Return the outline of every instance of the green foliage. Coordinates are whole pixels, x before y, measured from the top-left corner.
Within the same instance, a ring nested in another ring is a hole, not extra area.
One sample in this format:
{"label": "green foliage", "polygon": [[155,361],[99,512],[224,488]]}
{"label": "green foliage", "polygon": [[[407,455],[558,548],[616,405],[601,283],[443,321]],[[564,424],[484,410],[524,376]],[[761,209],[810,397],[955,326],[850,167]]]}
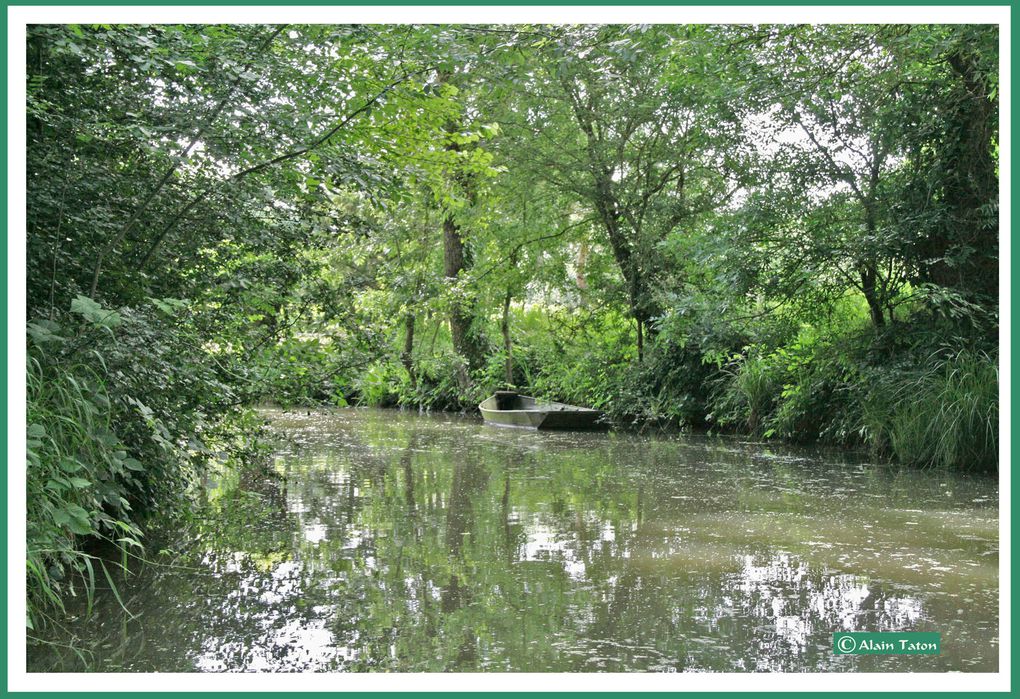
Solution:
{"label": "green foliage", "polygon": [[399,402],[402,406],[415,407],[420,409],[459,410],[468,405],[462,394],[457,377],[462,363],[451,353],[422,359],[415,362],[416,380],[413,385],[409,380],[400,384]]}
{"label": "green foliage", "polygon": [[250,386],[254,399],[285,407],[318,405],[325,403],[342,407],[347,405],[347,397],[353,394],[355,372],[349,365],[350,358],[337,350],[333,344],[316,337],[308,338],[286,337],[274,343],[268,343],[247,360],[247,368],[253,377],[253,382]]}
{"label": "green foliage", "polygon": [[28,359],[27,495],[28,527],[27,534],[28,628],[39,628],[48,617],[47,610],[63,609],[66,594],[84,593],[91,603],[99,563],[79,549],[82,538],[101,537],[124,547],[137,546],[141,533],[135,523],[127,497],[143,466],[137,459],[131,458],[119,438],[109,430],[111,407],[100,374],[85,365],[76,365],[71,371],[55,373],[37,350]]}
{"label": "green foliage", "polygon": [[874,449],[907,464],[978,471],[996,469],[998,465],[998,371],[996,359],[981,352],[965,350],[956,352],[944,352],[929,359],[921,369],[905,372],[884,372],[872,377],[867,395],[863,402],[862,431]]}
{"label": "green foliage", "polygon": [[[79,314],[85,318],[89,322],[99,326],[110,328],[115,327],[120,324],[121,320],[119,314],[115,311],[104,309],[97,303],[93,300],[84,296],[78,295],[71,303],[71,312]],[[169,308],[164,303],[160,308]]]}
{"label": "green foliage", "polygon": [[384,386],[388,402],[378,402],[374,405],[398,404],[402,406],[426,410],[475,411],[478,404],[500,385],[502,363],[498,354],[492,355],[487,365],[474,372],[466,384],[462,379],[466,370],[463,360],[449,348],[441,354],[415,360],[415,379],[413,383],[403,367],[392,364],[382,373],[388,378]]}
{"label": "green foliage", "polygon": [[366,405],[373,407],[390,407],[397,403],[400,384],[400,371],[394,366],[381,363],[377,363],[369,368],[360,375],[357,382],[357,389],[360,401]]}
{"label": "green foliage", "polygon": [[670,336],[659,336],[647,350],[644,362],[635,363],[631,361],[617,365],[611,400],[602,407],[611,417],[624,424],[641,424],[645,422],[664,423],[685,427],[704,425],[710,383],[715,369],[705,362],[702,348],[694,342],[680,343]]}
{"label": "green foliage", "polygon": [[165,516],[179,509],[198,472],[218,452],[235,452],[250,445],[227,443],[224,419],[236,413],[235,396],[220,375],[220,371],[196,345],[185,320],[126,307],[114,312],[83,296],[60,321],[38,320],[28,325],[28,532],[29,620],[34,626],[48,617],[48,608],[62,608],[65,595],[92,592],[98,572],[105,564],[86,551],[102,540],[134,555],[141,554],[143,523],[157,513]]}
{"label": "green foliage", "polygon": [[721,428],[746,432],[755,436],[805,442],[821,441],[855,446],[859,439],[857,424],[860,376],[874,360],[875,335],[868,322],[867,307],[859,297],[850,297],[842,301],[813,323],[803,323],[798,331],[787,337],[771,336],[771,342],[745,346],[742,351],[726,357],[720,362],[711,399],[710,423]]}
{"label": "green foliage", "polygon": [[844,443],[852,440],[843,420],[852,409],[850,388],[856,383],[860,364],[862,344],[866,347],[869,331],[859,332],[844,335],[820,336],[812,332],[804,333],[788,348],[779,348],[777,358],[786,377],[775,412],[768,421],[766,436],[774,436],[795,441],[809,442],[821,439],[829,442]]}
{"label": "green foliage", "polygon": [[783,386],[786,369],[778,353],[765,355],[759,347],[748,347],[743,354],[734,355],[721,369],[715,394],[712,398],[713,413],[707,417],[721,428],[734,427],[755,436],[763,436],[767,418],[771,417],[777,401],[782,394],[785,398]]}
{"label": "green foliage", "polygon": [[622,376],[627,370],[633,355],[632,322],[617,312],[602,313],[589,312],[580,317],[566,309],[543,309],[533,308],[515,315],[511,323],[516,330],[514,357],[517,370],[515,381],[533,391],[537,396],[571,403],[579,403],[604,409],[614,404]]}

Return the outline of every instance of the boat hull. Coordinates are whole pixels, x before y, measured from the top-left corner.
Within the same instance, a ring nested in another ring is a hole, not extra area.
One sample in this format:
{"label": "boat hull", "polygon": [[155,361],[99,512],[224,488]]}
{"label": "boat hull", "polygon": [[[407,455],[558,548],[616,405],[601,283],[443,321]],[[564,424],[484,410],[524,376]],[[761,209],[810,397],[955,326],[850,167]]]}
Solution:
{"label": "boat hull", "polygon": [[515,396],[510,409],[498,409],[497,404],[501,402],[505,405],[510,404],[506,399],[499,400],[494,396],[479,404],[479,409],[485,422],[495,425],[546,430],[557,429],[569,430],[594,429],[605,429],[606,425],[599,421],[604,416],[601,411],[558,403],[540,403],[533,398],[526,396]]}

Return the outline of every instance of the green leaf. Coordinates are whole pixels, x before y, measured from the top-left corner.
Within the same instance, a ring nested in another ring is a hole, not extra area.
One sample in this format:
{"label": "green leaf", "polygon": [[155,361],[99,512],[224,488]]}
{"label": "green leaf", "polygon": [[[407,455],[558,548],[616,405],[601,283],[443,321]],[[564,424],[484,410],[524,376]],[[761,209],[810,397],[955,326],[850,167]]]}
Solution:
{"label": "green leaf", "polygon": [[68,473],[75,473],[83,468],[83,464],[74,458],[68,457],[62,457],[59,463],[60,469]]}
{"label": "green leaf", "polygon": [[55,493],[59,493],[66,490],[67,486],[62,482],[63,480],[58,481],[54,479],[49,479],[46,483],[46,489],[54,492]]}
{"label": "green leaf", "polygon": [[65,342],[65,338],[58,334],[60,329],[59,325],[46,319],[38,322],[31,322],[27,324],[27,332],[34,342],[38,344]]}
{"label": "green leaf", "polygon": [[143,471],[144,469],[143,465],[136,459],[132,458],[128,458],[123,461],[123,465],[128,469],[134,471]]}
{"label": "green leaf", "polygon": [[119,314],[115,311],[105,309],[93,299],[79,294],[72,302],[70,308],[71,312],[82,315],[86,320],[97,325],[110,328],[115,327],[120,324],[121,320]]}
{"label": "green leaf", "polygon": [[69,518],[66,526],[75,534],[84,535],[92,534],[93,530],[88,512],[79,506],[69,503],[66,507],[67,514]]}

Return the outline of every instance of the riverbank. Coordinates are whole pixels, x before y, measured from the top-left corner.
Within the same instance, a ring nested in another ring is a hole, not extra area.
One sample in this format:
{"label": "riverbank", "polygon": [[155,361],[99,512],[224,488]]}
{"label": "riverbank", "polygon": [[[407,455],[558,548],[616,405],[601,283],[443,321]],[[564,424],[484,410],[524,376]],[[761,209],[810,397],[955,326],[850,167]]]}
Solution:
{"label": "riverbank", "polygon": [[[515,330],[511,354],[493,348],[485,365],[466,377],[463,359],[451,352],[399,354],[404,338],[398,337],[363,367],[342,369],[343,354],[333,352],[317,338],[292,339],[266,351],[261,359],[264,373],[274,375],[264,394],[282,405],[360,405],[474,412],[478,403],[507,385],[528,395],[604,410],[614,425],[659,425],[744,435],[770,441],[866,449],[875,456],[915,467],[990,472],[998,470],[998,356],[994,349],[981,343],[945,344],[922,325],[902,324],[878,334],[868,326],[863,309],[847,303],[845,311],[824,324],[805,325],[767,341],[749,343],[746,334],[727,338],[718,331],[711,341],[665,331],[645,340],[644,357],[637,362],[633,335],[626,319],[608,312],[584,328],[573,328],[573,342],[557,335],[559,309],[547,306],[509,312],[507,326]],[[442,341],[447,328],[437,320],[432,333]]]}

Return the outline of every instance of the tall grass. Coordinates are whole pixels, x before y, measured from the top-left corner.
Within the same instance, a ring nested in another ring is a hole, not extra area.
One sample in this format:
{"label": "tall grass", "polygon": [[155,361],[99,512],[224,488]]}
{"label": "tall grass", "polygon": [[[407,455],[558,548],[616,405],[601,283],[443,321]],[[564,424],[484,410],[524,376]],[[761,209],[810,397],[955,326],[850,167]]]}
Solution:
{"label": "tall grass", "polygon": [[868,440],[877,451],[887,452],[901,462],[919,466],[930,466],[968,470],[995,470],[998,464],[998,368],[994,358],[984,353],[967,351],[931,357],[924,371],[874,385],[862,406],[863,430]]}
{"label": "tall grass", "polygon": [[762,436],[765,432],[766,419],[775,407],[783,387],[783,373],[774,356],[768,355],[740,356],[722,368],[712,400],[713,413],[712,418],[715,423],[723,427],[732,426],[755,436]]}
{"label": "tall grass", "polygon": [[[40,360],[30,354],[27,365],[27,587],[28,591],[27,624],[30,630],[50,619],[51,610],[64,611],[64,601],[68,595],[84,595],[89,611],[98,577],[113,582],[105,563],[82,550],[82,541],[95,538],[109,540],[126,552],[128,546],[139,547],[140,530],[130,521],[124,474],[141,466],[130,458],[110,429],[111,407],[98,371],[81,363],[48,370]],[[97,355],[92,358],[101,366],[101,358]]]}

